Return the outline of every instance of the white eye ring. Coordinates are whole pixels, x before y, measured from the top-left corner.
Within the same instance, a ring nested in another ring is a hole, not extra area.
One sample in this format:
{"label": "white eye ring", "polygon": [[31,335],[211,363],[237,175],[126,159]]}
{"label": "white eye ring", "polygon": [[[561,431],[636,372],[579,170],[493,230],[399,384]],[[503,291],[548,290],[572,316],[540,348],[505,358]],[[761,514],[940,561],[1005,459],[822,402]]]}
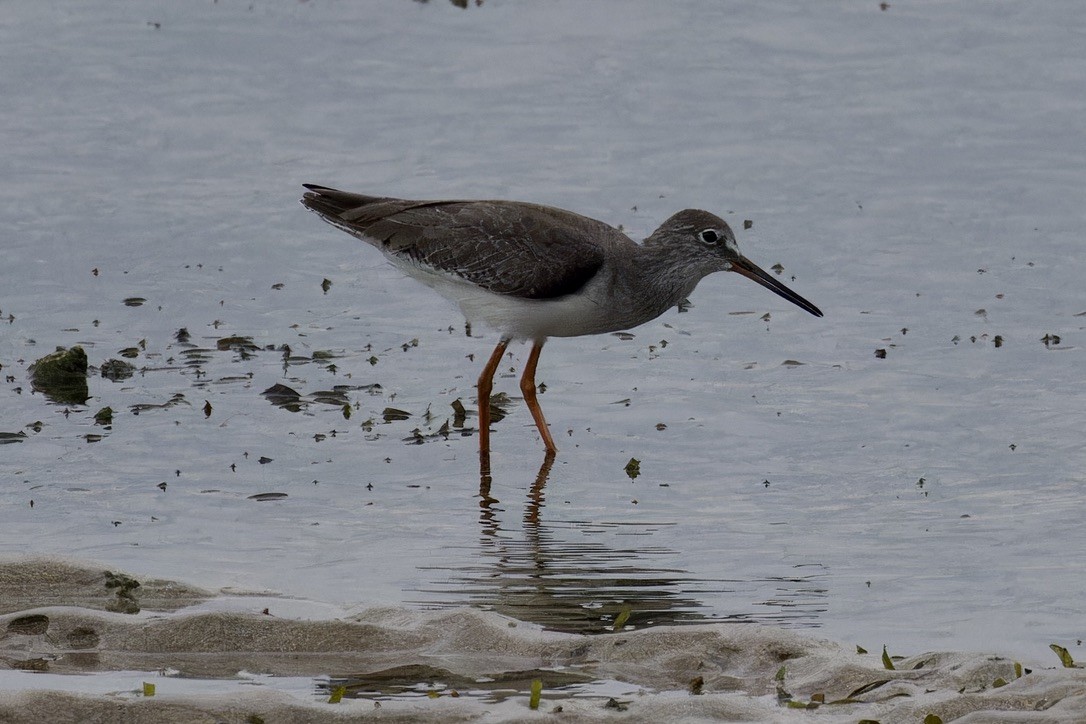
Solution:
{"label": "white eye ring", "polygon": [[704,229],[698,234],[698,238],[703,242],[709,244],[714,244],[718,242],[722,236],[715,229]]}

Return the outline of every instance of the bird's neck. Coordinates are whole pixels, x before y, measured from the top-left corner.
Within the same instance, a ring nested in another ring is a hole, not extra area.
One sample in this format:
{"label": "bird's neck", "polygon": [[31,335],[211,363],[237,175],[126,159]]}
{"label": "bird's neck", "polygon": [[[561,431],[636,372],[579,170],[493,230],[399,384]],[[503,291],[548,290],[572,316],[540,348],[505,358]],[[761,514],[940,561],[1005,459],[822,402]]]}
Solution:
{"label": "bird's neck", "polygon": [[664,309],[674,306],[688,297],[702,279],[716,269],[705,267],[694,260],[680,248],[668,245],[649,244],[640,246],[634,260],[636,270],[634,274],[642,288],[651,291],[651,296],[667,303]]}
{"label": "bird's neck", "polygon": [[702,278],[711,271],[693,267],[689,258],[684,258],[663,246],[649,245],[638,245],[633,253],[620,255],[600,291],[606,298],[601,302],[609,306],[609,325],[614,329],[629,329],[659,316],[688,297]]}

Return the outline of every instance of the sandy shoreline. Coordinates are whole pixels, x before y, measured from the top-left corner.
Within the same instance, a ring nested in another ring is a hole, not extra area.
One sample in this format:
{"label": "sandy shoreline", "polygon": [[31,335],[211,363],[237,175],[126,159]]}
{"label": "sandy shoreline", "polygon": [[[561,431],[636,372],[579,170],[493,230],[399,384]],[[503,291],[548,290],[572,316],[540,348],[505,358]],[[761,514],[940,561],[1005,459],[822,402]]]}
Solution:
{"label": "sandy shoreline", "polygon": [[[970,653],[929,653],[894,661],[895,671],[885,669],[879,651],[861,655],[850,647],[775,628],[741,623],[664,627],[594,636],[554,633],[486,611],[467,609],[432,612],[383,607],[337,618],[299,618],[296,603],[221,596],[180,582],[135,580],[122,573],[53,560],[27,559],[0,565],[0,722],[73,721],[341,721],[361,716],[378,721],[517,721],[529,716],[543,721],[670,720],[831,721],[921,721],[928,714],[967,721],[1072,722],[1086,720],[1086,670],[1036,667],[1017,678],[1015,662],[1000,656]],[[528,688],[532,679],[543,680],[544,698],[536,713],[528,709]],[[328,704],[328,694],[343,685],[347,694],[339,704]],[[155,695],[148,697],[137,686],[144,681],[155,684]],[[827,702],[816,708],[797,708],[813,700]]]}

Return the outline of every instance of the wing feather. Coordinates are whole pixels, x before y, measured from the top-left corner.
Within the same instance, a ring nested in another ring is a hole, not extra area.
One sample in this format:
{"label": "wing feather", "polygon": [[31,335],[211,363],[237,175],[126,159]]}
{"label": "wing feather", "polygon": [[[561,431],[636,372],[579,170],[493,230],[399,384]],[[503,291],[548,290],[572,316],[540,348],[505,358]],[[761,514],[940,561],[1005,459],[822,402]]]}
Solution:
{"label": "wing feather", "polygon": [[575,293],[594,277],[604,263],[606,248],[616,243],[632,243],[626,236],[604,223],[556,208],[519,202],[497,201],[416,201],[360,195],[310,185],[301,202],[333,225],[383,248],[386,253],[446,273],[454,274],[491,292],[531,299],[548,299]]}

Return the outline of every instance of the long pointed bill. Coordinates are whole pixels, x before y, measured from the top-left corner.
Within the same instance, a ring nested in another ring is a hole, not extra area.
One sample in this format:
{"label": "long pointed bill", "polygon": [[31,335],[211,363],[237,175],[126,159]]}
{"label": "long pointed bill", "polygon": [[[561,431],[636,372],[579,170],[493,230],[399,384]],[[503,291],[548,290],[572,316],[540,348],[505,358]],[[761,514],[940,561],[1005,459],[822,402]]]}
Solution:
{"label": "long pointed bill", "polygon": [[732,261],[731,271],[736,272],[748,278],[765,287],[781,297],[795,304],[815,316],[822,317],[823,313],[814,305],[793,291],[745,257],[741,256],[737,259]]}

